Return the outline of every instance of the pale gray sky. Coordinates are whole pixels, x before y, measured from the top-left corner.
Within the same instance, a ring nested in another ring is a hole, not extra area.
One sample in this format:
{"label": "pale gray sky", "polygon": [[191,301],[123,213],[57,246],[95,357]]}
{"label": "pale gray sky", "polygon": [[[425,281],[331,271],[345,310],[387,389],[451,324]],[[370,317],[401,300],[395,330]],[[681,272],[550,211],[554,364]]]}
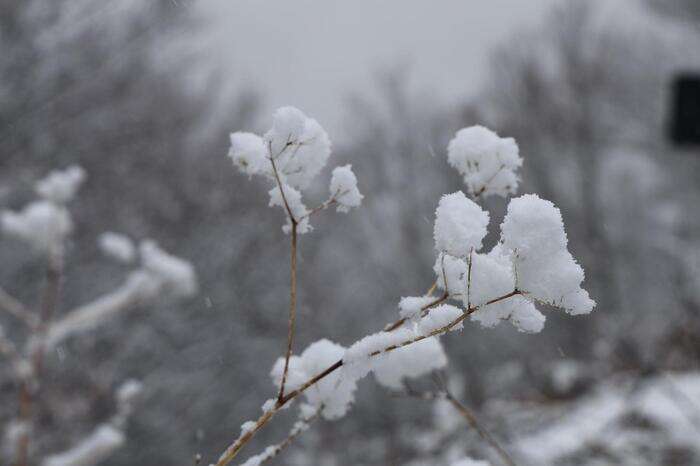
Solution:
{"label": "pale gray sky", "polygon": [[513,29],[535,24],[557,0],[206,0],[198,3],[211,18],[209,54],[217,63],[231,69],[230,75],[236,84],[248,84],[257,88],[266,99],[266,111],[282,105],[295,105],[316,118],[333,133],[341,121],[343,100],[349,91],[372,91],[378,70],[399,63],[410,63],[412,84],[418,90],[428,91],[447,103],[461,101],[475,91],[484,77],[483,69],[489,49],[506,38]]}

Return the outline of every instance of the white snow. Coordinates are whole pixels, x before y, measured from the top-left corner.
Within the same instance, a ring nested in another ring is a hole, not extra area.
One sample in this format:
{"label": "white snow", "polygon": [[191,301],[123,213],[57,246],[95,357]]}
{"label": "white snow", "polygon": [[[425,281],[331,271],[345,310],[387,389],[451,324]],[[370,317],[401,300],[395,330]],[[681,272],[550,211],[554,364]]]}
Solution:
{"label": "white snow", "polygon": [[234,164],[241,172],[250,176],[260,174],[272,176],[272,171],[265,143],[261,137],[252,133],[246,132],[235,132],[230,135],[230,140],[231,144],[228,155],[232,160]]}
{"label": "white snow", "polygon": [[[285,210],[286,222],[282,229],[286,234],[291,232],[295,220],[297,224],[297,233],[302,234],[312,231],[309,217],[311,213],[303,201],[302,193],[325,166],[331,153],[331,144],[326,132],[316,120],[308,117],[299,109],[292,107],[281,107],[274,112],[272,126],[262,137],[249,132],[235,132],[230,135],[231,144],[228,155],[241,172],[250,176],[261,175],[273,183],[274,187],[269,190],[269,207],[281,207]],[[357,180],[350,164],[333,169],[330,183],[331,198],[313,211],[324,210],[336,202],[338,212],[347,212],[352,208],[361,206],[363,196],[357,188]]]}
{"label": "white snow", "polygon": [[100,235],[98,239],[98,244],[102,252],[109,257],[123,263],[132,263],[136,255],[136,249],[130,238],[122,234],[111,232],[105,232]]}
{"label": "white snow", "polygon": [[[356,379],[344,377],[343,371],[335,371],[304,391],[305,402],[307,406],[302,409],[314,412],[323,406],[321,414],[325,419],[337,419],[344,416],[354,400],[354,394],[356,387]],[[297,389],[305,382],[336,362],[342,359],[345,353],[345,348],[326,339],[322,339],[310,345],[298,356],[292,356],[289,361],[289,366],[285,389],[286,393]],[[274,383],[278,388],[281,383],[284,367],[284,358],[279,358],[274,365],[271,374]]]}
{"label": "white snow", "polygon": [[[269,192],[270,199],[269,204],[270,207],[278,206],[286,210],[285,199],[293,217],[299,222],[297,228],[298,233],[303,234],[312,230],[308,217],[306,217],[309,212],[302,200],[302,193],[288,184],[283,183],[280,191],[280,186],[273,187]],[[291,232],[292,226],[291,220],[287,215],[287,222],[283,227],[283,231],[287,233]],[[284,198],[282,195],[284,192]]]}
{"label": "white snow", "polygon": [[480,195],[485,197],[492,194],[506,197],[510,194],[515,194],[519,181],[516,171],[522,164],[517,144],[513,138],[501,138],[494,132],[482,126],[474,126],[459,130],[448,146],[448,162],[463,175],[465,183],[471,195]]}
{"label": "white snow", "polygon": [[432,371],[445,367],[447,363],[447,357],[438,337],[425,339],[405,347],[375,357],[373,363],[373,372],[376,379],[381,385],[394,390],[401,390],[403,379],[419,377],[428,374]]}
{"label": "white snow", "polygon": [[486,461],[479,460],[475,460],[467,457],[457,461],[451,463],[451,466],[490,466],[490,463]]}
{"label": "white snow", "polygon": [[360,206],[364,197],[359,191],[357,187],[357,179],[350,164],[345,166],[337,167],[333,170],[329,189],[331,198],[336,200],[338,205],[337,211],[347,213],[351,208]]}
{"label": "white snow", "polygon": [[305,189],[326,164],[331,152],[331,143],[325,131],[316,120],[309,118],[301,111],[293,107],[283,107],[274,112],[272,128],[264,135],[264,139],[271,151],[270,155],[274,160],[279,171],[284,177],[286,183],[298,189]]}
{"label": "white snow", "polygon": [[[417,325],[419,334],[426,336],[439,329],[445,327],[459,318],[463,313],[462,309],[449,304],[442,304],[432,308],[431,308],[429,313],[418,321]],[[463,323],[461,322],[451,328],[450,330],[461,330],[463,327]]]}
{"label": "white snow", "polygon": [[58,204],[64,204],[72,200],[86,177],[85,171],[79,166],[71,166],[63,170],[57,170],[53,171],[43,179],[36,183],[35,190],[40,197],[48,201]]}
{"label": "white snow", "polygon": [[0,225],[5,234],[25,241],[44,252],[50,251],[54,248],[59,247],[67,235],[72,232],[73,224],[69,213],[66,208],[45,200],[31,202],[19,212],[7,211],[0,212]]}
{"label": "white snow", "polygon": [[41,462],[42,466],[95,466],[109,456],[117,449],[122,446],[125,440],[123,433],[110,425],[105,424],[96,428],[94,432],[71,449],[62,453],[49,456]]}
{"label": "white snow", "polygon": [[510,201],[506,216],[501,226],[501,240],[504,247],[513,257],[518,288],[528,293],[535,299],[563,309],[571,314],[581,314],[590,312],[596,304],[581,287],[584,277],[583,269],[576,262],[567,249],[567,239],[560,211],[550,201],[542,200],[536,195],[528,194]]}
{"label": "white snow", "polygon": [[486,235],[489,222],[489,214],[477,204],[466,197],[462,191],[442,196],[436,211],[434,230],[435,247],[438,252],[445,252],[456,257],[466,257],[471,250],[479,250],[482,246],[482,240]]}
{"label": "white snow", "polygon": [[141,242],[139,249],[142,263],[144,269],[158,278],[162,281],[162,286],[173,295],[183,297],[192,295],[197,292],[198,286],[196,276],[193,266],[188,262],[182,259],[169,254],[163,250],[152,240],[146,240]]}
{"label": "white snow", "polygon": [[422,296],[420,297],[402,297],[398,305],[399,309],[399,314],[401,318],[408,319],[414,318],[420,314],[421,310],[436,300],[436,298],[432,296]]}
{"label": "white snow", "polygon": [[447,291],[450,297],[454,299],[459,299],[466,294],[466,286],[468,266],[466,261],[444,253],[440,253],[437,258],[433,268],[436,278],[437,287],[442,290],[445,290],[447,284]]}

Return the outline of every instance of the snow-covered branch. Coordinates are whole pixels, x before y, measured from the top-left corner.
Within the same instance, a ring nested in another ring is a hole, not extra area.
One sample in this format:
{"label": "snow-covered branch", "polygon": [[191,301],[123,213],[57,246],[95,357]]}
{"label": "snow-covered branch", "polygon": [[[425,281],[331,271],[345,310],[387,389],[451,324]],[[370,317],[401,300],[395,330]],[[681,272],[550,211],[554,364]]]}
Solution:
{"label": "snow-covered branch", "polygon": [[[446,365],[447,357],[438,337],[462,327],[467,317],[488,328],[508,319],[519,331],[535,333],[543,329],[545,317],[534,305],[540,303],[560,308],[572,315],[589,313],[595,304],[581,287],[584,272],[568,251],[566,235],[560,212],[553,204],[534,195],[525,195],[512,200],[500,229],[500,241],[489,251],[482,251],[490,222],[490,214],[460,191],[443,196],[437,207],[434,229],[436,283],[425,296],[403,297],[399,304],[399,319],[380,332],[364,337],[346,349],[324,338],[311,345],[298,356],[291,354],[296,302],[296,234],[310,232],[309,217],[337,203],[339,212],[361,205],[362,196],[357,189],[357,180],[350,166],[335,168],[330,187],[331,197],[310,211],[303,205],[301,192],[322,169],[328,158],[330,143],[319,125],[298,110],[286,107],[275,112],[271,130],[262,138],[249,133],[232,133],[230,156],[239,170],[248,175],[262,175],[276,183],[270,194],[270,206],[283,206],[287,214],[286,233],[292,232],[290,321],[286,356],[277,361],[272,370],[273,381],[280,391],[276,399],[268,400],[258,420],[244,423],[241,433],[221,455],[215,466],[225,466],[233,460],[244,445],[288,403],[303,394],[306,402],[300,407],[307,415],[323,408],[321,415],[329,420],[341,417],[349,410],[359,380],[372,372],[380,384],[396,389],[408,378],[420,377]],[[494,195],[506,197],[515,193],[520,182],[516,171],[522,164],[517,143],[511,138],[503,138],[481,126],[462,129],[448,145],[448,162],[462,174],[469,194],[474,199]],[[474,420],[466,408],[449,394],[445,396],[474,425]],[[257,466],[265,453],[249,460]],[[434,289],[442,289],[442,295],[432,296]]]}
{"label": "snow-covered branch", "polygon": [[[53,172],[34,186],[40,199],[32,202],[19,212],[7,211],[0,212],[0,232],[26,242],[46,258],[46,278],[39,311],[35,314],[0,287],[0,308],[27,324],[28,336],[21,350],[0,331],[0,353],[10,359],[14,368],[13,373],[18,388],[18,416],[6,426],[3,447],[16,466],[27,466],[38,452],[30,450],[30,442],[35,429],[33,416],[35,399],[42,384],[42,369],[45,354],[67,338],[95,328],[109,319],[139,304],[151,303],[162,297],[189,297],[197,291],[197,280],[191,264],[164,251],[152,240],[144,240],[137,249],[127,236],[107,232],[98,239],[101,249],[112,258],[128,264],[134,263],[138,254],[139,263],[129,274],[123,284],[113,291],[69,312],[56,322],[53,317],[59,302],[67,239],[73,230],[73,223],[67,205],[75,196],[85,177],[84,171],[76,166]],[[68,451],[48,457],[41,463],[45,466],[92,466],[104,459],[124,442],[123,429],[133,410],[133,403],[141,388],[139,382],[129,381],[116,392],[117,411],[110,421],[99,426],[88,436]]]}

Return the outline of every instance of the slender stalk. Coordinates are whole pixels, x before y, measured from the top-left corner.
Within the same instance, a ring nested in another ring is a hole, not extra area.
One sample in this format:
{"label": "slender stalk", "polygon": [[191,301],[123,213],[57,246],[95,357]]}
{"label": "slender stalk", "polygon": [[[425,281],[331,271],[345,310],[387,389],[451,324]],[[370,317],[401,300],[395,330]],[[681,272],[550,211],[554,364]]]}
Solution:
{"label": "slender stalk", "polygon": [[292,348],[294,335],[296,315],[297,285],[297,278],[296,274],[297,264],[297,223],[293,221],[291,236],[291,259],[290,264],[291,273],[290,294],[289,317],[288,326],[287,345],[284,369],[278,396],[278,401],[284,397],[284,393],[285,385],[288,373],[289,362],[292,352]]}
{"label": "slender stalk", "polygon": [[298,221],[294,216],[288,203],[275,162],[274,157],[270,156],[271,164],[276,182],[280,191],[287,214],[292,227],[291,232],[290,287],[290,298],[288,328],[287,343],[284,368],[278,396],[278,403],[284,396],[285,387],[289,366],[289,362],[292,352],[296,315],[297,283],[297,278],[296,274],[297,266],[297,249]]}
{"label": "slender stalk", "polygon": [[284,450],[291,445],[293,441],[309,428],[311,423],[318,419],[323,408],[322,406],[312,415],[306,418],[300,419],[293,427],[286,438],[281,442],[265,450],[265,452],[257,457],[259,465],[266,463],[279,455]]}
{"label": "slender stalk", "polygon": [[481,426],[476,417],[470,410],[455,398],[449,391],[445,391],[445,399],[452,404],[452,405],[468,423],[479,435],[486,442],[498,453],[504,463],[508,466],[516,466],[516,464],[507,452],[487,430]]}
{"label": "slender stalk", "polygon": [[[323,371],[308,380],[298,388],[288,393],[278,400],[274,408],[266,412],[257,420],[252,428],[232,442],[220,457],[215,466],[226,466],[235,458],[240,451],[253,437],[263,426],[267,424],[278,411],[286,404],[303,393],[307,389],[343,366],[344,364],[343,359],[337,361]],[[424,336],[420,336],[394,345],[389,346],[381,350],[370,353],[367,357],[372,357],[404,347],[433,336],[439,335],[447,332],[456,326],[469,316],[481,308],[485,306],[499,302],[517,295],[523,294],[518,289],[489,301],[480,306],[476,306],[465,309],[462,315],[446,325],[435,330]]]}
{"label": "slender stalk", "polygon": [[23,433],[18,436],[15,455],[15,466],[27,466],[29,461],[30,437],[32,427],[34,407],[36,395],[40,387],[41,375],[43,367],[45,339],[59,300],[63,267],[63,248],[59,245],[56,249],[50,252],[46,271],[46,278],[41,303],[38,325],[33,328],[28,349],[30,355],[31,369],[30,373],[24,376],[20,384],[19,395],[19,407],[18,418],[25,426]]}
{"label": "slender stalk", "polygon": [[11,315],[21,321],[29,327],[31,328],[38,325],[38,320],[28,308],[18,300],[2,288],[0,288],[0,309],[4,310]]}
{"label": "slender stalk", "polygon": [[[447,300],[450,297],[446,291],[444,294],[426,305],[422,306],[420,310],[421,316],[424,316],[428,314],[431,308],[440,304]],[[400,319],[384,327],[384,332],[390,332],[395,330],[405,323],[409,319],[405,318],[400,318]]]}

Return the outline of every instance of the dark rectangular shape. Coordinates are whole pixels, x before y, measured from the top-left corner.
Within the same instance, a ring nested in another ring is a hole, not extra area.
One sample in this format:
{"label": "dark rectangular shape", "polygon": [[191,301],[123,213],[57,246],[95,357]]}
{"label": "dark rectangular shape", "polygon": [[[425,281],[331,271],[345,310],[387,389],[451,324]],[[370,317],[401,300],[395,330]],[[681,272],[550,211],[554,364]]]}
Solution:
{"label": "dark rectangular shape", "polygon": [[676,77],[673,84],[670,136],[673,142],[678,145],[700,145],[700,73],[696,74],[685,73]]}

